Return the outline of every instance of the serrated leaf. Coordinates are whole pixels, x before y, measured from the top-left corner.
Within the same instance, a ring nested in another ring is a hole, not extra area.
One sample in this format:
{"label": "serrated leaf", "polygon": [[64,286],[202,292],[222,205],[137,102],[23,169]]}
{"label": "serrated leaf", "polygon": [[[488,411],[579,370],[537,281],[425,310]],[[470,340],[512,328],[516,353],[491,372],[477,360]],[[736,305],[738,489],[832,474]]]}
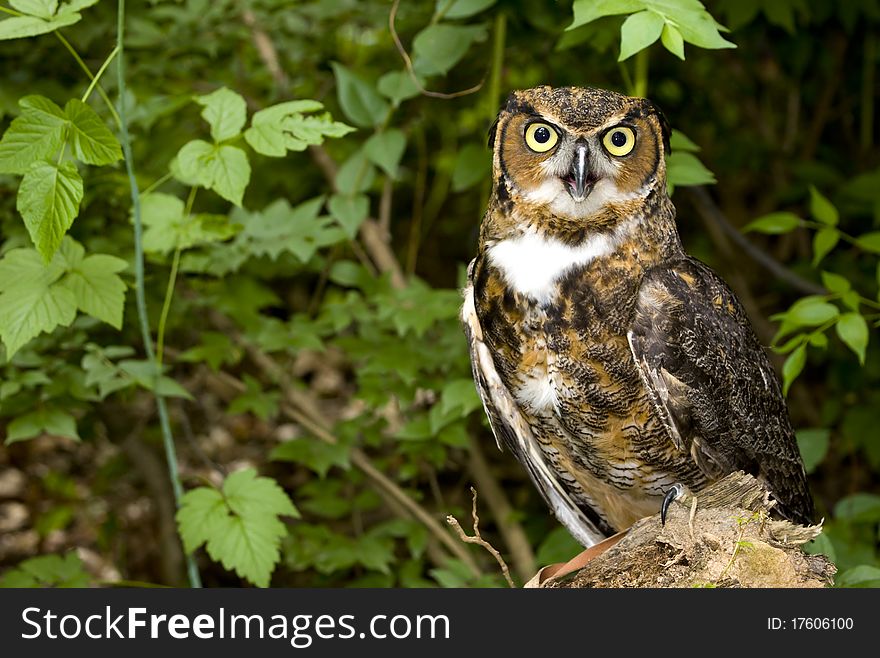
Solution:
{"label": "serrated leaf", "polygon": [[78,214],[79,206],[83,196],[83,185],[82,180],[75,166],[69,162],[59,164],[42,161],[33,164],[24,175],[19,188],[16,206],[24,221],[26,227],[34,244],[47,264],[60,246],[62,239]]}
{"label": "serrated leaf", "polygon": [[277,414],[280,397],[279,391],[264,391],[258,380],[245,373],[244,378],[246,390],[230,402],[227,412],[234,415],[249,412],[263,420],[268,420]]}
{"label": "serrated leaf", "polygon": [[486,29],[480,25],[456,25],[444,23],[435,23],[424,28],[416,35],[413,41],[413,67],[418,74],[426,76],[437,75],[444,75],[452,69],[465,55],[475,41],[482,41],[486,35]]}
{"label": "serrated leaf", "polygon": [[830,430],[822,428],[815,428],[813,429],[804,429],[796,431],[796,436],[799,450],[804,462],[805,469],[808,474],[813,472],[817,466],[821,463],[827,453],[830,443]]}
{"label": "serrated leaf", "polygon": [[56,262],[46,265],[35,250],[22,248],[9,250],[0,260],[0,336],[6,348],[7,359],[11,358],[24,344],[42,332],[50,332],[59,325],[69,326],[76,316],[76,301],[74,295],[66,288],[56,284],[64,269]]}
{"label": "serrated leaf", "polygon": [[60,281],[60,285],[64,286],[73,293],[78,308],[83,312],[116,328],[121,330],[126,286],[117,273],[127,268],[127,262],[116,257],[104,254],[95,254],[86,257]]}
{"label": "serrated leaf", "polygon": [[104,122],[92,108],[78,99],[70,99],[65,106],[64,112],[69,122],[70,129],[69,134],[71,148],[75,157],[82,162],[94,165],[104,165],[113,163],[123,158],[121,147],[117,139],[110,131]]}
{"label": "serrated leaf", "polygon": [[76,429],[76,422],[75,418],[63,410],[52,407],[44,407],[15,418],[7,425],[7,437],[4,443],[8,445],[16,442],[36,437],[44,432],[77,441],[81,440]]}
{"label": "serrated leaf", "polygon": [[389,105],[377,92],[372,85],[338,62],[331,62],[336,80],[337,94],[340,105],[346,117],[356,125],[362,127],[366,127],[378,125],[384,121],[389,111]]}
{"label": "serrated leaf", "polygon": [[665,24],[663,18],[658,14],[648,10],[631,14],[621,26],[621,43],[618,61],[623,61],[640,51],[648,47],[660,38]]}
{"label": "serrated leaf", "polygon": [[75,24],[81,20],[81,14],[74,12],[63,12],[48,20],[31,16],[14,16],[0,21],[0,41],[5,40],[32,37],[52,32],[60,28]]}
{"label": "serrated leaf", "polygon": [[287,532],[286,526],[277,518],[281,515],[298,517],[298,512],[284,491],[271,478],[257,477],[255,469],[247,469],[228,476],[223,485],[222,493],[203,487],[184,494],[176,519],[185,547],[189,553],[204,543],[211,558],[222,563],[225,568],[233,570],[240,576],[261,587],[267,587],[272,571],[279,560],[280,541]]}
{"label": "serrated leaf", "polygon": [[227,145],[212,145],[200,140],[193,140],[182,147],[177,155],[176,160],[183,182],[211,189],[222,197],[240,207],[244,192],[249,182],[251,170],[246,153],[238,147]]}
{"label": "serrated leaf", "polygon": [[45,97],[32,95],[21,98],[18,103],[22,109],[20,116],[13,120],[0,141],[0,173],[24,174],[31,165],[57,154],[63,143],[66,136],[67,118],[62,109]]}
{"label": "serrated leaf", "polygon": [[784,363],[782,371],[783,377],[783,395],[787,395],[789,389],[791,385],[796,379],[802,371],[806,362],[806,346],[802,344],[790,354]]}
{"label": "serrated leaf", "polygon": [[66,556],[54,555],[44,555],[26,560],[17,565],[15,569],[5,572],[0,580],[0,587],[5,588],[10,587],[44,588],[48,587],[69,588],[84,588],[89,586],[91,579],[82,562],[75,552],[71,551]]}
{"label": "serrated leaf", "polygon": [[225,87],[222,87],[209,94],[195,97],[195,101],[203,107],[201,115],[210,126],[212,138],[218,143],[239,135],[246,121],[247,115],[247,104],[241,96]]}
{"label": "serrated leaf", "polygon": [[810,211],[812,216],[818,221],[829,226],[837,226],[839,219],[839,214],[837,210],[826,197],[823,196],[814,186],[810,185],[809,189],[810,193]]}
{"label": "serrated leaf", "polygon": [[869,334],[867,322],[861,314],[856,312],[850,312],[842,314],[835,327],[838,336],[857,356],[861,365],[865,364],[865,354],[869,338]]}
{"label": "serrated leaf", "polygon": [[299,100],[279,104],[259,111],[253,116],[250,127],[245,131],[244,136],[249,145],[259,153],[272,157],[282,157],[289,151],[301,151],[311,144],[321,144],[325,137],[340,137],[353,131],[352,127],[340,122],[333,121],[328,112],[318,116],[303,116],[308,112],[313,112],[324,108],[320,102],[309,100]]}
{"label": "serrated leaf", "polygon": [[218,372],[223,364],[233,365],[238,362],[241,356],[241,350],[225,333],[206,331],[199,335],[200,344],[189,349],[180,355],[179,360],[187,362],[206,362],[212,370]]}
{"label": "serrated leaf", "polygon": [[813,240],[813,256],[812,263],[815,268],[824,258],[837,244],[840,238],[839,232],[833,228],[823,228],[815,233]]}
{"label": "serrated leaf", "polygon": [[369,199],[366,195],[360,194],[353,197],[338,195],[334,195],[329,199],[328,208],[332,216],[338,221],[349,238],[354,238],[357,234],[359,227],[367,217],[369,210]]}
{"label": "serrated leaf", "polygon": [[767,234],[782,234],[790,232],[800,226],[803,221],[796,215],[789,212],[775,212],[763,216],[752,221],[743,228],[744,233],[752,231]]}
{"label": "serrated leaf", "polygon": [[669,23],[665,23],[661,35],[661,42],[666,49],[680,59],[685,60],[684,42],[681,34],[677,28]]}
{"label": "serrated leaf", "polygon": [[275,447],[270,454],[270,459],[275,461],[292,462],[302,464],[315,472],[321,477],[325,477],[331,467],[335,466],[348,470],[350,466],[349,456],[350,452],[350,446],[342,444],[331,444],[312,438],[304,437],[285,442]]}
{"label": "serrated leaf", "polygon": [[406,147],[406,138],[402,131],[395,129],[390,129],[383,132],[374,134],[365,143],[363,148],[367,158],[382,169],[392,178],[396,178],[398,166]]}

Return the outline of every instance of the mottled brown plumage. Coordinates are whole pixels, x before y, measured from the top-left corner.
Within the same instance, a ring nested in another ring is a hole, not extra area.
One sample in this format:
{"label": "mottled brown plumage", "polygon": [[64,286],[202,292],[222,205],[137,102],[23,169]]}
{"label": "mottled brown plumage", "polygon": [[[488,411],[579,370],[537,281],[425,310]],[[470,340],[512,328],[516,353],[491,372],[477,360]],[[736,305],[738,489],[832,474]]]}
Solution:
{"label": "mottled brown plumage", "polygon": [[765,480],[782,514],[795,521],[809,521],[813,511],[802,464],[775,373],[738,300],[718,275],[683,251],[675,225],[675,210],[666,192],[665,153],[668,148],[668,126],[652,103],[603,90],[541,87],[512,94],[492,130],[489,143],[494,145],[493,194],[481,228],[479,253],[471,264],[462,315],[471,348],[474,376],[497,440],[519,458],[555,514],[584,545],[658,511],[664,494],[677,482],[696,491],[727,473],[741,468]]}

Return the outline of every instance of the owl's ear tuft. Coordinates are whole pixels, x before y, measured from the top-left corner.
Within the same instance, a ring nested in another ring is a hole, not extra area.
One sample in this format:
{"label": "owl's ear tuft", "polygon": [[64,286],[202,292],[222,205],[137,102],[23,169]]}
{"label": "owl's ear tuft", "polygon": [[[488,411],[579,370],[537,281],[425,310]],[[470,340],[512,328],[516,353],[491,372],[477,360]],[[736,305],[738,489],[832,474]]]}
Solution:
{"label": "owl's ear tuft", "polygon": [[493,122],[490,127],[488,131],[488,135],[487,144],[489,149],[494,149],[495,143],[498,124],[500,120],[500,113]]}
{"label": "owl's ear tuft", "polygon": [[647,106],[648,112],[655,115],[661,128],[662,139],[665,153],[668,156],[671,152],[670,140],[671,132],[671,126],[663,113],[657,105],[651,101],[645,100]]}

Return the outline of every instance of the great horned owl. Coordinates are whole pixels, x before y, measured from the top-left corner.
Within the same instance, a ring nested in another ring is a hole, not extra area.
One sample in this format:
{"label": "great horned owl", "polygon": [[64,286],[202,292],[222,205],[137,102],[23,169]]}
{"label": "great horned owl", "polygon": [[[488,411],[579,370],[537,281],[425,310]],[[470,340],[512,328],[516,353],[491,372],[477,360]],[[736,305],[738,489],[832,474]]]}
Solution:
{"label": "great horned owl", "polygon": [[670,128],[652,102],[599,89],[540,87],[512,93],[489,134],[494,153],[492,196],[481,227],[479,253],[470,265],[462,317],[470,346],[474,378],[498,444],[508,447],[522,464],[556,516],[586,547],[656,511],[676,484],[696,491],[727,473],[742,469],[766,483],[782,516],[807,523],[814,513],[805,473],[778,380],[736,296],[715,272],[684,252],[675,224],[675,209],[667,193],[665,158]]}

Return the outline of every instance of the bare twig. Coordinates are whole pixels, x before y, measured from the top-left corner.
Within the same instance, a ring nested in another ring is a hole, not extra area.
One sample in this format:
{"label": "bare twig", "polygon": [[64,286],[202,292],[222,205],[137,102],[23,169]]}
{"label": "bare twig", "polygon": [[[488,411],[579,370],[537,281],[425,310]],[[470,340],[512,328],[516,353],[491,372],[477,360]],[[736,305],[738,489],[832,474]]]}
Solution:
{"label": "bare twig", "polygon": [[464,542],[481,546],[493,556],[499,564],[509,587],[514,588],[516,587],[510,575],[508,566],[503,558],[500,554],[489,542],[482,538],[479,529],[479,518],[477,514],[477,492],[475,488],[471,487],[472,499],[472,513],[474,536],[469,536],[465,533],[457,519],[451,515],[447,516],[447,523],[454,528],[460,539]]}
{"label": "bare twig", "polygon": [[398,51],[403,59],[408,73],[414,84],[422,95],[435,98],[444,99],[451,99],[475,93],[484,86],[485,78],[476,85],[470,88],[456,92],[446,93],[432,91],[425,89],[419,80],[414,70],[412,61],[401,41],[395,27],[396,14],[401,0],[395,0],[392,6],[389,16],[389,26],[392,38]]}
{"label": "bare twig", "polygon": [[258,25],[254,13],[249,9],[245,9],[242,14],[242,18],[244,22],[251,30],[255,46],[261,60],[264,64],[281,91],[286,91],[289,86],[289,79],[281,66],[277,51],[273,43],[265,31]]}
{"label": "bare twig", "polygon": [[491,471],[488,463],[477,441],[472,436],[469,445],[470,454],[469,469],[477,486],[482,493],[498,526],[499,531],[509,551],[513,566],[518,576],[524,581],[528,580],[535,572],[537,568],[534,553],[523,528],[519,523],[511,522],[514,516],[514,511],[506,495]]}

